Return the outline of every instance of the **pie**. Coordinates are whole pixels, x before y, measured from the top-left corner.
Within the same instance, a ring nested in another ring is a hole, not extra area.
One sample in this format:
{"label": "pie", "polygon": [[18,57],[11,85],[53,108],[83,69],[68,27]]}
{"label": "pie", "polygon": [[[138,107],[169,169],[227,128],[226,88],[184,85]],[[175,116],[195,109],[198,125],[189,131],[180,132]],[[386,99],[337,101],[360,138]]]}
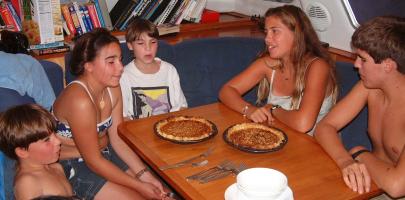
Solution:
{"label": "pie", "polygon": [[155,131],[157,135],[165,139],[176,142],[184,143],[197,142],[202,141],[209,138],[213,136],[217,133],[217,128],[213,123],[206,119],[201,117],[185,116],[173,116],[168,118],[167,118],[157,122],[155,125]]}
{"label": "pie", "polygon": [[256,152],[254,151],[263,152],[272,151],[280,149],[287,142],[287,138],[285,134],[281,130],[271,127],[266,126],[261,124],[253,123],[242,123],[231,126],[227,129],[224,135],[224,138],[226,142],[242,150],[251,151]]}

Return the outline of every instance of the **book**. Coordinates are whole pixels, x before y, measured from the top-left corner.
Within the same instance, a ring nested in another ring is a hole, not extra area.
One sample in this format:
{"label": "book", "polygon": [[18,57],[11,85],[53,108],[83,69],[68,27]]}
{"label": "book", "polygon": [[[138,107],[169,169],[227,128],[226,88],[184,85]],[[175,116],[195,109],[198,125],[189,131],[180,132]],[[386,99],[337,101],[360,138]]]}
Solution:
{"label": "book", "polygon": [[30,52],[32,52],[36,55],[43,55],[59,53],[68,52],[70,51],[70,47],[67,45],[62,45],[64,46],[54,47],[39,49],[35,49]]}
{"label": "book", "polygon": [[0,5],[0,14],[7,28],[11,30],[12,31],[19,31],[18,25],[11,12],[8,8],[7,3],[5,2],[1,2]]}
{"label": "book", "polygon": [[[120,30],[121,26],[125,23],[126,19],[128,19],[129,18],[136,7],[138,5],[139,1],[135,0],[131,0],[131,3],[127,4],[125,11],[124,9],[123,11],[119,17],[116,22],[113,22],[113,18],[112,21],[114,25],[114,29],[119,30]],[[113,11],[115,7],[111,10],[112,11]],[[111,14],[113,12],[110,12],[110,16]],[[116,6],[118,4],[117,2]]]}
{"label": "book", "polygon": [[100,24],[101,27],[106,27],[105,23],[103,18],[102,11],[99,4],[97,0],[94,0],[93,2],[96,9],[96,11]]}
{"label": "book", "polygon": [[20,19],[21,20],[23,19],[24,15],[23,11],[22,2],[24,0],[10,0],[11,3],[16,12],[16,13]]}
{"label": "book", "polygon": [[30,16],[31,20],[27,20],[27,17],[23,22],[23,29],[29,40],[30,44],[42,44],[55,42],[64,40],[62,18],[60,2],[59,0],[31,0],[30,11],[31,9]]}
{"label": "book", "polygon": [[165,23],[167,24],[162,24],[157,26],[158,32],[159,32],[159,36],[175,33],[181,32],[180,31],[180,25]]}
{"label": "book", "polygon": [[92,24],[93,24],[94,28],[97,28],[101,27],[100,21],[99,19],[95,5],[93,3],[89,3],[85,5],[87,8]]}
{"label": "book", "polygon": [[112,24],[114,28],[115,29],[119,29],[119,28],[124,22],[127,17],[129,17],[132,12],[135,8],[136,6],[139,2],[139,0],[118,0],[118,1],[115,5],[110,12],[110,16]]}
{"label": "book", "polygon": [[101,12],[103,21],[104,21],[104,26],[102,27],[109,29],[107,30],[112,30],[113,28],[110,16],[109,14],[107,5],[105,0],[94,0],[95,5],[99,7]]}
{"label": "book", "polygon": [[163,12],[155,22],[156,25],[160,25],[163,24],[170,13],[171,11],[174,7],[178,0],[171,0],[167,7],[166,8]]}
{"label": "book", "polygon": [[88,29],[88,25],[86,28],[86,25],[84,21],[85,20],[84,18],[84,14],[80,9],[79,4],[75,1],[72,2],[73,8],[74,9],[77,16],[78,21],[83,32],[84,33],[88,32],[90,30],[86,30]]}
{"label": "book", "polygon": [[55,47],[59,47],[64,45],[64,42],[63,41],[59,41],[57,42],[42,44],[31,44],[29,48],[31,49],[29,50],[39,49],[50,48]]}
{"label": "book", "polygon": [[167,17],[163,23],[169,23],[171,19],[172,18],[173,18],[175,14],[180,7],[181,3],[182,5],[183,0],[178,0],[176,4],[175,4],[173,8],[169,13]]}
{"label": "book", "polygon": [[82,18],[86,27],[86,29],[89,33],[93,28],[93,25],[90,18],[88,11],[86,6],[80,5],[79,8],[83,15],[82,14]]}
{"label": "book", "polygon": [[190,0],[183,0],[181,5],[180,6],[177,10],[176,12],[170,20],[169,23],[176,24],[176,22],[180,17],[187,5],[189,1]]}
{"label": "book", "polygon": [[76,35],[76,30],[72,17],[71,17],[68,5],[64,4],[65,5],[61,5],[61,11],[66,23],[67,27],[69,30],[69,31],[72,35]]}
{"label": "book", "polygon": [[151,22],[155,22],[166,8],[170,2],[170,0],[162,0],[162,1],[151,16],[150,15],[149,19]]}
{"label": "book", "polygon": [[68,6],[69,10],[74,26],[76,30],[76,32],[78,35],[82,35],[84,33],[81,27],[75,10],[73,5],[70,5]]}

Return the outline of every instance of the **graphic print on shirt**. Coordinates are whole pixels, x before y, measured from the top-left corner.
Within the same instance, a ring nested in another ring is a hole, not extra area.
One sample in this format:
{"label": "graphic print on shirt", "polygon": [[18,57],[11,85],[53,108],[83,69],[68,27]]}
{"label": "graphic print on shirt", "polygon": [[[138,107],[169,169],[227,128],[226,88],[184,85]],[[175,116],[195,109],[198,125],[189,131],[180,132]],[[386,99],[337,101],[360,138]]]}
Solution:
{"label": "graphic print on shirt", "polygon": [[142,118],[165,113],[168,113],[172,107],[171,102],[170,104],[169,87],[167,86],[163,86],[159,87],[131,87],[131,91],[133,99],[133,111],[134,115],[133,118],[136,119]]}

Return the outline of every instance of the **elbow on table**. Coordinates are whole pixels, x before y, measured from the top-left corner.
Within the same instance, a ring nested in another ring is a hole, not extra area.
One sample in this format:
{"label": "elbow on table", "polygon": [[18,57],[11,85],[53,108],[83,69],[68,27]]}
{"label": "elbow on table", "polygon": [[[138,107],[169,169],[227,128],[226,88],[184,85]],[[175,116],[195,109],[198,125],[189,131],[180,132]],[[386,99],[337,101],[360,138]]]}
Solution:
{"label": "elbow on table", "polygon": [[307,133],[307,132],[311,131],[315,124],[315,121],[313,120],[308,120],[307,118],[303,118],[299,120],[296,120],[299,122],[295,125],[294,129],[298,131],[303,133]]}

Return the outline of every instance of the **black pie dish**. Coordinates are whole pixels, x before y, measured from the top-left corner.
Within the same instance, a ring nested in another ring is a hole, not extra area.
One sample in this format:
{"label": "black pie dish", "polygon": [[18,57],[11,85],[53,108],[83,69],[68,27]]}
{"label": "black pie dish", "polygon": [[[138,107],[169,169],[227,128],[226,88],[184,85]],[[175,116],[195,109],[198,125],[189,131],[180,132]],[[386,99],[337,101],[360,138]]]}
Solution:
{"label": "black pie dish", "polygon": [[279,131],[283,134],[284,138],[280,145],[276,147],[267,149],[257,149],[243,146],[235,144],[231,141],[228,138],[229,130],[233,127],[240,124],[234,124],[226,129],[224,132],[223,137],[224,141],[229,145],[239,150],[250,153],[265,153],[277,151],[282,149],[288,141],[288,138],[284,131],[274,127],[269,127]]}
{"label": "black pie dish", "polygon": [[207,119],[203,118],[205,120],[210,124],[212,128],[212,132],[208,137],[196,140],[181,141],[164,137],[158,133],[157,129],[157,125],[162,122],[170,119],[171,118],[183,117],[186,118],[201,118],[203,117],[187,116],[170,116],[170,117],[157,121],[154,125],[154,132],[159,138],[178,144],[192,144],[202,142],[210,139],[216,136],[218,132],[217,127],[214,123]]}

